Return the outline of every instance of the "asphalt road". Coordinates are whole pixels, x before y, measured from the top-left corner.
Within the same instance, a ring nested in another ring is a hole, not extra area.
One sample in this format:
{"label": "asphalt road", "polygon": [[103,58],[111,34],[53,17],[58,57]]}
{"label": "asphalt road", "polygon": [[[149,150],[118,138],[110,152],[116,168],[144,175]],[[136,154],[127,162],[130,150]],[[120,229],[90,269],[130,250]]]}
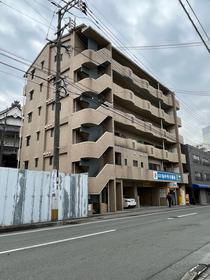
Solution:
{"label": "asphalt road", "polygon": [[48,228],[24,232],[17,232],[0,235],[0,280],[9,280],[46,280],[44,279],[57,280],[71,279],[78,280],[85,279],[89,280],[118,279],[122,280],[145,279],[169,279],[171,280],[180,279],[183,274],[194,265],[201,262],[210,263],[210,207],[193,207],[195,208],[183,209],[147,214],[139,216],[134,216],[120,217],[76,225]]}

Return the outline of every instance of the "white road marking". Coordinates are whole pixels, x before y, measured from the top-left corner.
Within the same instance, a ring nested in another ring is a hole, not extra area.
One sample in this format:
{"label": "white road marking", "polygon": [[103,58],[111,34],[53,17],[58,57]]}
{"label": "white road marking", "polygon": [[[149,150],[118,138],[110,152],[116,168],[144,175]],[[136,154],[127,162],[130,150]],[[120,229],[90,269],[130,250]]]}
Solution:
{"label": "white road marking", "polygon": [[[167,214],[171,212],[169,211],[162,211],[158,212],[145,214],[141,214],[134,216],[123,217],[106,219],[98,221],[87,222],[79,224],[59,226],[46,228],[37,229],[11,233],[5,234],[0,234],[0,238],[2,237],[6,237],[20,235],[33,233],[40,232],[48,231],[53,230],[59,230],[67,228],[77,227],[86,225],[90,224],[94,224],[110,222],[119,220],[123,220],[132,219],[150,216],[156,215]],[[170,211],[173,213],[176,212],[193,210],[191,209],[176,209],[178,210],[174,210]],[[196,207],[196,209],[198,209],[203,208],[201,209],[209,208],[210,206],[203,206],[199,207]]]}
{"label": "white road marking", "polygon": [[80,236],[73,237],[65,239],[59,240],[54,241],[45,243],[38,244],[25,247],[24,247],[2,251],[1,250],[0,255],[7,254],[19,251],[27,250],[31,249],[36,248],[47,246],[60,243],[68,242],[74,240],[90,237],[99,235],[107,233],[115,232],[116,230],[117,229],[112,229],[110,230],[88,234]]}
{"label": "white road marking", "polygon": [[166,219],[171,220],[178,218],[181,218],[194,215],[197,215],[199,213],[191,213],[187,214],[181,215],[174,217],[169,217]]}
{"label": "white road marking", "polygon": [[188,216],[197,215],[199,213],[188,213],[190,214],[186,214],[178,216],[176,217],[180,218]]}

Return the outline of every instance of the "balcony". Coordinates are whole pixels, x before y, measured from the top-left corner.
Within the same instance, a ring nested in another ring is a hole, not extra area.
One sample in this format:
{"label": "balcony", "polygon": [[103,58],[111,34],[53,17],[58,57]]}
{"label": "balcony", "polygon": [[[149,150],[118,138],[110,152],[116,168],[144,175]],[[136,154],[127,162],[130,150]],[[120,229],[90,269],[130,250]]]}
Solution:
{"label": "balcony", "polygon": [[132,83],[139,87],[139,88],[144,90],[154,98],[161,99],[163,103],[164,103],[168,106],[173,106],[172,100],[172,96],[171,95],[165,96],[162,92],[162,91],[155,88],[151,86],[147,80],[143,79],[142,79],[133,73],[133,71],[128,67],[122,65],[116,61],[114,60],[112,60],[112,69],[116,72],[123,76],[123,77],[127,77],[128,79],[132,80]]}
{"label": "balcony", "polygon": [[173,153],[166,150],[155,148],[154,146],[142,144],[134,140],[115,136],[115,145],[118,146],[129,149],[134,149],[140,152],[146,153],[148,156],[149,157],[155,158],[161,160],[167,161],[175,163],[178,163],[178,155],[177,153]]}
{"label": "balcony", "polygon": [[[143,110],[145,114],[150,114],[156,118],[158,118],[163,119],[166,123],[170,124],[174,124],[174,118],[165,112],[165,111],[154,106],[150,102],[135,95],[132,91],[121,87],[114,83],[113,86],[113,91],[115,96],[126,102],[129,102],[131,110],[133,110],[135,107],[138,111],[138,109]],[[129,106],[129,104],[126,105]]]}
{"label": "balcony", "polygon": [[81,67],[82,65],[89,66],[94,65],[98,66],[107,62],[111,63],[111,52],[107,48],[103,48],[97,51],[96,51],[89,49],[87,49],[73,57],[73,69],[74,71]]}
{"label": "balcony", "polygon": [[124,125],[125,126],[129,126],[133,128],[134,128],[140,132],[142,132],[157,138],[164,139],[169,142],[174,143],[176,142],[176,135],[168,132],[164,129],[159,128],[155,126],[148,122],[146,122],[135,117],[134,115],[126,113],[123,113],[119,111],[119,113],[115,113],[116,111],[115,109],[115,111],[113,114],[114,120]]}

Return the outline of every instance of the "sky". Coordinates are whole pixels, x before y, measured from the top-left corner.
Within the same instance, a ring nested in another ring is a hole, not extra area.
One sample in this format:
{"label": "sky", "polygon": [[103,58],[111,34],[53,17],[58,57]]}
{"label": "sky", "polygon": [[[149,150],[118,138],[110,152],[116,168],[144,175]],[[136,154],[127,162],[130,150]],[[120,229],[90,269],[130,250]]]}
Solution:
{"label": "sky", "polygon": [[[86,16],[76,9],[71,9],[72,15],[66,14],[65,23],[69,17],[76,20],[77,24],[84,23],[92,26],[106,37],[108,36],[114,45],[119,47],[123,45],[129,47],[168,44],[172,43],[201,42],[191,23],[184,12],[178,0],[105,0],[85,0],[93,16]],[[202,142],[202,128],[210,124],[210,55],[204,46],[201,44],[197,47],[161,49],[128,50],[129,56],[138,61],[138,65],[154,76],[171,90],[175,92],[180,103],[181,109],[178,114],[182,119],[182,127],[179,132],[184,136],[185,143],[195,145]],[[7,63],[18,68],[22,71],[0,64],[0,111],[10,105],[14,99],[23,102],[22,94],[25,83],[24,72],[35,58],[46,43],[46,38],[54,39],[56,20],[55,6],[47,0],[1,0],[0,5],[0,62]],[[210,37],[210,0],[189,0],[195,12],[206,32]],[[24,64],[15,61],[3,56],[5,50],[24,59]],[[199,27],[205,40],[209,39]],[[63,3],[59,0],[53,2]],[[195,19],[196,26],[199,26]]]}

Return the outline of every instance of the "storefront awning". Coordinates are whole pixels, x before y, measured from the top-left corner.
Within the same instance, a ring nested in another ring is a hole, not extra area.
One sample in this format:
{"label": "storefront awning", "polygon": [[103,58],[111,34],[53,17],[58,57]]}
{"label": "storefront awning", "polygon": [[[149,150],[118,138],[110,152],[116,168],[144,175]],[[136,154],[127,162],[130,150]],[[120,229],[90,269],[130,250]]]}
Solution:
{"label": "storefront awning", "polygon": [[204,189],[202,188],[206,189],[210,189],[210,185],[198,184],[194,184],[192,185],[194,189]]}

